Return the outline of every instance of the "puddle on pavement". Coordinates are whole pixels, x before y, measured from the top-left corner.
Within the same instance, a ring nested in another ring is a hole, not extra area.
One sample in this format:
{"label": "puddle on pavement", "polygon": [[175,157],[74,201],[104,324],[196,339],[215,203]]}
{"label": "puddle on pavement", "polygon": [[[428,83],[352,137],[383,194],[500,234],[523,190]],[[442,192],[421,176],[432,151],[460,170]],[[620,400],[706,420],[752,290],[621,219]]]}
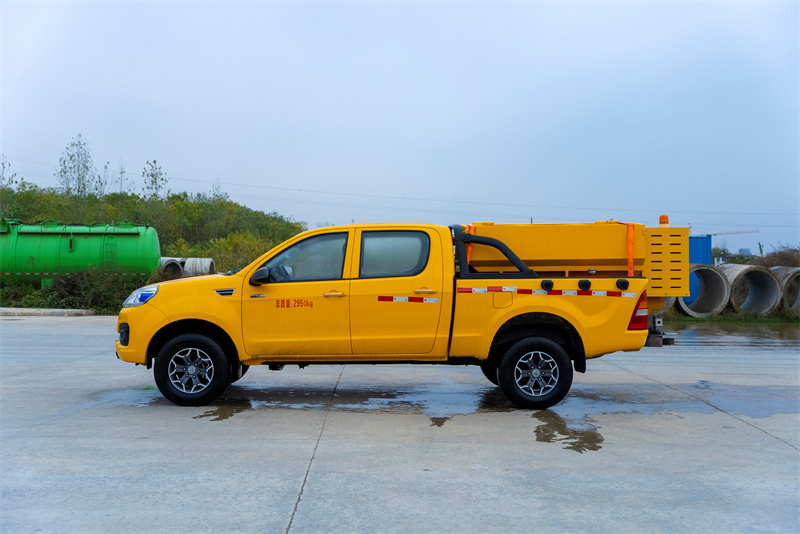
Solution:
{"label": "puddle on pavement", "polygon": [[684,324],[667,321],[665,323],[665,330],[677,335],[676,344],[669,350],[690,350],[717,351],[722,350],[726,347],[734,347],[738,348],[751,347],[766,351],[781,351],[792,350],[796,352],[800,349],[800,323],[795,322],[755,323],[737,322],[708,324]]}
{"label": "puddle on pavement", "polygon": [[564,445],[564,449],[572,450],[581,453],[600,450],[604,439],[599,431],[599,427],[594,425],[594,421],[586,415],[584,422],[587,428],[583,428],[579,425],[570,426],[567,420],[551,410],[539,410],[532,413],[532,418],[539,420],[542,424],[538,425],[534,431],[537,441],[547,443],[559,443]]}
{"label": "puddle on pavement", "polygon": [[[513,405],[498,388],[489,384],[463,383],[442,379],[413,387],[361,386],[339,386],[334,396],[332,387],[290,386],[250,376],[245,380],[229,387],[216,404],[193,418],[200,420],[225,421],[239,414],[269,409],[374,413],[420,414],[428,417],[432,426],[443,427],[455,417],[483,413],[510,412],[531,413],[533,435],[538,442],[560,444],[563,448],[581,453],[600,450],[604,441],[596,417],[611,414],[710,414],[718,411],[750,418],[764,418],[779,414],[800,414],[800,386],[738,386],[705,381],[668,387],[659,384],[589,385],[575,384],[567,398],[549,410],[522,410]],[[718,350],[740,349],[743,341],[763,349],[796,353],[800,336],[794,326],[775,328],[771,325],[743,330],[740,325],[693,325],[679,330],[681,344],[684,348],[712,345]],[[91,401],[63,411],[61,415],[69,415],[88,408],[141,407],[155,405],[173,407],[157,390],[147,387],[142,389],[104,392]],[[480,373],[476,370],[460,368],[455,373]]]}
{"label": "puddle on pavement", "polygon": [[143,388],[142,389],[128,390],[108,391],[98,395],[97,399],[83,403],[77,406],[60,411],[60,415],[71,415],[85,409],[98,407],[103,408],[126,407],[130,406],[135,407],[142,407],[149,406],[158,401],[161,395],[157,389]]}
{"label": "puddle on pavement", "polygon": [[[735,386],[705,381],[673,388],[655,384],[613,385],[574,385],[568,397],[550,410],[525,410],[517,408],[504,396],[499,388],[441,380],[437,383],[402,389],[351,387],[339,387],[332,397],[332,388],[276,386],[274,382],[236,385],[230,387],[216,404],[193,418],[198,420],[223,421],[242,413],[269,409],[366,413],[420,414],[429,417],[432,426],[442,427],[455,417],[483,413],[512,412],[529,413],[534,425],[533,434],[537,442],[560,444],[565,449],[581,453],[600,450],[604,441],[596,417],[611,414],[711,414],[720,410],[730,414],[752,418],[764,418],[779,414],[800,414],[800,387]],[[172,407],[156,389],[139,389],[105,392],[94,400],[63,411],[61,415],[70,415],[86,408],[143,407],[156,404]]]}

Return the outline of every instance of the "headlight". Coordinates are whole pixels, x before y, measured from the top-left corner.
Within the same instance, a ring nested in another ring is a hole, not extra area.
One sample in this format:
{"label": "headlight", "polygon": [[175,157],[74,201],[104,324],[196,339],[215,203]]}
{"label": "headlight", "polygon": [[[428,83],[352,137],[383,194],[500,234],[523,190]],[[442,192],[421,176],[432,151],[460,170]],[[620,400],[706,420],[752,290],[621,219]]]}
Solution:
{"label": "headlight", "polygon": [[123,302],[123,308],[140,306],[155,296],[158,291],[158,286],[148,286],[137,289]]}

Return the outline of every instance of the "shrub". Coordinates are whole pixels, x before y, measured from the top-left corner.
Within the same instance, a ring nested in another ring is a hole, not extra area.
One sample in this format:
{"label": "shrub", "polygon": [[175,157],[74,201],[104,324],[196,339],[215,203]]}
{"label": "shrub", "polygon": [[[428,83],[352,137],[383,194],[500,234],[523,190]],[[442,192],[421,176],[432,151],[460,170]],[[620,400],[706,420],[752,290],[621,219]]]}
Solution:
{"label": "shrub", "polygon": [[53,278],[52,284],[44,284],[43,288],[37,282],[19,281],[4,283],[0,290],[0,306],[7,307],[73,309],[90,309],[99,314],[118,314],[125,299],[132,292],[139,287],[146,285],[150,281],[146,276],[123,276],[116,273],[98,270],[86,270],[72,275],[60,275]]}
{"label": "shrub", "polygon": [[800,247],[793,247],[786,245],[781,245],[773,251],[761,257],[756,258],[750,263],[767,268],[777,266],[800,267]]}

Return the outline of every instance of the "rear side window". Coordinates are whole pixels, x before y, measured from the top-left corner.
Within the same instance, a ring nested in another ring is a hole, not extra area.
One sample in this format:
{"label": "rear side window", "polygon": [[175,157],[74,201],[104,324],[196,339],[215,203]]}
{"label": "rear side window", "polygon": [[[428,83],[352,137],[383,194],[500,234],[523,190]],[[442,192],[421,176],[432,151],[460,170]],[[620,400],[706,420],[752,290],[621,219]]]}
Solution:
{"label": "rear side window", "polygon": [[362,233],[360,277],[365,278],[413,276],[422,272],[427,264],[430,248],[430,239],[426,233],[418,231],[375,231]]}

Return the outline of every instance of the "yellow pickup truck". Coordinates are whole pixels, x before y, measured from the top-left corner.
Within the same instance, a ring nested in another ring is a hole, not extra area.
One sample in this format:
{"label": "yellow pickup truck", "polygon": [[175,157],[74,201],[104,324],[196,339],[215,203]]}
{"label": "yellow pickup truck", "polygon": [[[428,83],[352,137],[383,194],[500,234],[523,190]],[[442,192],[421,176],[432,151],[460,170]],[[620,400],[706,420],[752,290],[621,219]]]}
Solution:
{"label": "yellow pickup truck", "polygon": [[200,406],[211,402],[255,364],[279,371],[286,365],[408,363],[475,365],[517,405],[528,408],[548,408],[563,399],[571,387],[573,371],[586,372],[586,360],[617,351],[636,351],[643,347],[648,337],[662,335],[648,313],[648,301],[688,294],[688,229],[605,221],[592,224],[496,225],[492,223],[446,226],[419,224],[361,224],[317,229],[294,236],[237,272],[165,282],[136,290],[125,302],[118,318],[116,351],[119,359],[153,368],[156,385],[166,398],[179,405]]}

